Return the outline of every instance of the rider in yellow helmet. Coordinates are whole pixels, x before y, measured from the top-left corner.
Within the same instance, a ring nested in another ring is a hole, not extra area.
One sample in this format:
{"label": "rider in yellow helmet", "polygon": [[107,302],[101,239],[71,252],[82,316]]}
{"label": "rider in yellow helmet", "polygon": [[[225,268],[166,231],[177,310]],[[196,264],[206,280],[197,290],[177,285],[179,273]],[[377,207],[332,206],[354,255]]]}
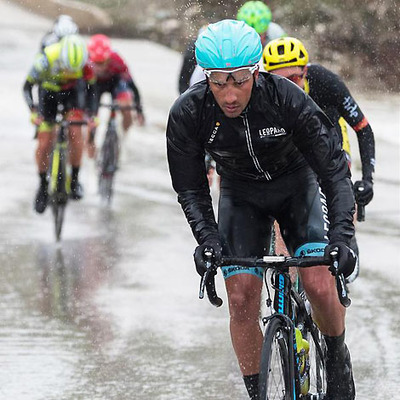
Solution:
{"label": "rider in yellow helmet", "polygon": [[[313,63],[309,65],[309,56],[304,44],[296,38],[290,37],[284,37],[269,42],[263,52],[263,60],[265,71],[280,75],[290,80],[305,90],[328,116],[335,125],[342,136],[343,147],[347,156],[349,165],[351,165],[350,147],[347,132],[346,121],[353,129],[357,135],[362,166],[362,179],[354,183],[355,195],[358,204],[367,205],[373,198],[373,177],[375,162],[375,155],[374,134],[369,123],[343,81],[335,74],[321,65]],[[352,248],[358,252],[356,241],[353,237]]]}
{"label": "rider in yellow helmet", "polygon": [[[39,213],[44,213],[48,200],[48,184],[47,173],[49,165],[49,160],[55,136],[55,121],[59,105],[63,105],[67,120],[82,120],[87,112],[89,117],[93,114],[95,107],[95,78],[92,68],[87,62],[87,54],[86,45],[81,37],[77,35],[67,35],[61,41],[46,47],[37,56],[24,84],[24,93],[25,99],[31,111],[31,122],[38,126],[37,131],[38,146],[36,152],[36,159],[40,180],[40,185],[35,199],[34,208]],[[71,198],[78,200],[84,195],[78,180],[83,148],[82,129],[80,125],[70,125],[69,130],[69,141],[70,151],[69,160],[72,167],[71,182]],[[39,86],[39,102],[38,107],[34,104],[32,90],[35,85]]]}

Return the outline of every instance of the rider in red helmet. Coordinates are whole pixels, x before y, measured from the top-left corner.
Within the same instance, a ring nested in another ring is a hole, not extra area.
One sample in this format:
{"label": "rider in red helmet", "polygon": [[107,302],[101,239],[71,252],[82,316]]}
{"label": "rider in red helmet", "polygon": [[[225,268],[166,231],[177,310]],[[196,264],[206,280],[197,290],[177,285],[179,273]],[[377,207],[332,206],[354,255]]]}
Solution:
{"label": "rider in red helmet", "polygon": [[[116,52],[112,50],[110,38],[102,34],[96,34],[90,38],[88,45],[89,59],[93,66],[98,85],[98,100],[100,100],[102,94],[106,92],[111,94],[113,101],[117,102],[122,106],[134,106],[136,110],[138,125],[144,125],[144,117],[139,92],[137,87],[134,82],[130,73],[128,67],[124,61]],[[133,122],[132,113],[128,108],[121,111],[123,119],[122,125],[125,132],[129,129]]]}

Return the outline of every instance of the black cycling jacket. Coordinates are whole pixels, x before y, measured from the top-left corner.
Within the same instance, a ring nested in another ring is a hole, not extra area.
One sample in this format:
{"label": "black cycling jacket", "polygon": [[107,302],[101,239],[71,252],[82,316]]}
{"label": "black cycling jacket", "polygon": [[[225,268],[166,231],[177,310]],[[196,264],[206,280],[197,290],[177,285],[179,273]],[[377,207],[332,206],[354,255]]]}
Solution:
{"label": "black cycling jacket", "polygon": [[342,80],[335,74],[319,64],[308,64],[307,78],[309,85],[309,94],[322,110],[327,114],[331,121],[337,124],[340,117],[343,117],[350,126],[356,131],[362,164],[362,169],[363,179],[372,181],[372,177],[375,165],[375,150],[374,135],[371,127],[360,108],[351,95],[349,90]]}
{"label": "black cycling jacket", "polygon": [[204,161],[205,150],[209,152],[216,162],[219,175],[244,180],[264,181],[278,178],[282,175],[291,173],[309,163],[317,175],[328,200],[330,225],[329,237],[331,242],[341,241],[348,244],[354,233],[353,223],[354,201],[349,170],[338,133],[331,122],[310,97],[294,84],[283,78],[267,73],[261,73],[255,82],[249,104],[238,118],[227,118],[218,106],[206,81],[198,82],[177,99],[170,111],[167,129],[167,148],[169,165],[173,186],[197,241],[202,244],[209,238],[218,238],[218,230],[212,208]]}

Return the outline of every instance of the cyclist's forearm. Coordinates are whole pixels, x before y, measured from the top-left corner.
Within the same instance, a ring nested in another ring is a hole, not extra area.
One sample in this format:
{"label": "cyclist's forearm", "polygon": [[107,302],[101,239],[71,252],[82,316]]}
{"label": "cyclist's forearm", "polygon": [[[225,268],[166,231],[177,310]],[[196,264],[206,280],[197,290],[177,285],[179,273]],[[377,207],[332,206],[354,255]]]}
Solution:
{"label": "cyclist's forearm", "polygon": [[354,234],[354,228],[353,221],[355,209],[354,204],[354,198],[351,180],[350,177],[345,177],[335,182],[327,184],[321,183],[322,190],[326,196],[327,206],[328,207],[329,227],[328,237],[331,242],[341,242],[349,244]]}
{"label": "cyclist's forearm", "polygon": [[181,205],[195,238],[200,245],[207,240],[213,238],[219,238],[217,223],[216,223],[212,205],[212,201],[207,188],[199,190],[189,190],[184,192],[178,193],[178,200]]}
{"label": "cyclist's forearm", "polygon": [[142,112],[142,108],[140,94],[138,89],[133,80],[134,79],[130,79],[128,82],[128,85],[129,87],[132,91],[134,95],[136,109],[138,112]]}
{"label": "cyclist's forearm", "polygon": [[358,141],[362,166],[362,175],[363,179],[372,181],[374,170],[375,172],[375,146],[374,135],[371,126],[368,124],[367,126],[356,132],[357,134]]}
{"label": "cyclist's forearm", "polygon": [[34,84],[26,80],[24,86],[23,85],[23,90],[24,98],[30,110],[33,110],[34,108],[34,104],[32,92],[32,87],[33,89]]}

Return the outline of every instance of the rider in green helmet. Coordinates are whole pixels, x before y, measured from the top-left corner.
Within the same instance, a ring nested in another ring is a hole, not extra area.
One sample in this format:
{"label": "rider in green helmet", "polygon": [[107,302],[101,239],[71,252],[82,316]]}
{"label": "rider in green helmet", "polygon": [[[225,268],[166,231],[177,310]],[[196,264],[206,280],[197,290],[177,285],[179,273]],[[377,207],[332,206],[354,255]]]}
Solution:
{"label": "rider in green helmet", "polygon": [[277,38],[286,36],[285,32],[281,26],[271,21],[272,19],[272,13],[269,7],[261,1],[248,1],[242,5],[237,14],[237,20],[243,21],[255,29],[260,36],[263,47],[270,41]]}

